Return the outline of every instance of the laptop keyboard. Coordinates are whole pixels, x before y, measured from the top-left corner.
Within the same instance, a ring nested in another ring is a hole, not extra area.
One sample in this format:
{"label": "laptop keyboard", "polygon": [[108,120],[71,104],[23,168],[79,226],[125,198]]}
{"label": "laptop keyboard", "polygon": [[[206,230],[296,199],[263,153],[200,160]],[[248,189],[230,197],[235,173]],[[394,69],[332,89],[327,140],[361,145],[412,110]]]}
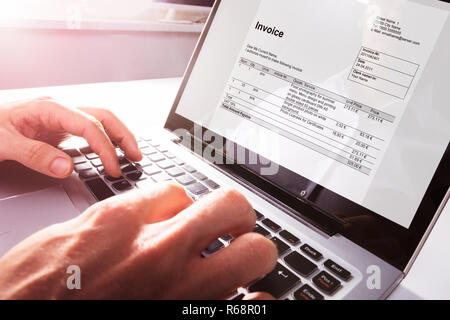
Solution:
{"label": "laptop keyboard", "polygon": [[148,138],[138,140],[138,144],[143,154],[143,158],[140,162],[132,163],[126,158],[120,149],[116,149],[123,175],[118,178],[111,177],[106,173],[98,156],[89,147],[85,147],[78,149],[71,149],[63,150],[75,161],[74,170],[85,183],[97,200],[101,201],[120,193],[136,188],[141,188],[153,184],[165,181],[175,181],[184,186],[190,196],[195,200],[220,187],[220,185],[216,183],[205,175],[175,156],[164,146],[159,143]]}
{"label": "laptop keyboard", "polygon": [[[283,228],[275,222],[256,211],[257,221],[253,231],[260,234],[274,242],[278,250],[279,260],[274,270],[262,278],[252,283],[246,288],[241,288],[229,297],[233,300],[243,299],[245,291],[251,292],[262,291],[270,293],[277,299],[282,298],[300,300],[322,300],[333,295],[344,287],[353,276],[350,272],[332,260],[325,258],[321,252]],[[196,200],[216,189],[220,188],[220,185],[179,158],[173,155],[166,146],[151,138],[143,138],[138,140],[138,144],[143,154],[143,158],[140,162],[132,163],[127,159],[119,148],[116,149],[123,175],[118,178],[111,177],[106,173],[98,156],[89,147],[63,150],[73,159],[75,164],[74,169],[97,200],[101,201],[120,193],[165,181],[175,181],[182,185],[190,196]],[[214,254],[230,244],[234,240],[231,236],[227,235],[215,241],[203,251],[202,257],[206,257]]]}

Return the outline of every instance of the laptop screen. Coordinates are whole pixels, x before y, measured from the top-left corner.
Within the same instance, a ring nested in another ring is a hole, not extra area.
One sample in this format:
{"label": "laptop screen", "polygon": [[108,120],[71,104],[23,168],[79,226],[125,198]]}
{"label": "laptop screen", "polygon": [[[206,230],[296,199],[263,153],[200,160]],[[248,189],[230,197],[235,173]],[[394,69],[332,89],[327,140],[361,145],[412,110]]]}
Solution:
{"label": "laptop screen", "polygon": [[[449,163],[444,156],[449,145],[450,131],[450,117],[448,84],[450,44],[450,4],[436,0],[410,1],[396,0],[287,0],[281,1],[259,0],[223,0],[216,6],[213,20],[189,71],[172,116],[212,131],[208,135],[222,137],[258,157],[240,159],[238,150],[225,147],[228,156],[294,197],[304,200],[345,223],[345,228],[354,230],[364,216],[373,218],[365,226],[373,230],[375,223],[383,226],[382,235],[410,237],[412,231],[420,239],[415,223],[429,224],[429,220],[417,220],[417,214],[434,177],[441,181],[440,191],[448,189],[448,172],[441,168]],[[395,260],[394,265],[403,266],[408,257],[406,253],[401,263]],[[445,177],[435,177],[439,165]],[[377,254],[388,260],[384,248]],[[222,149],[220,143],[213,148]],[[356,239],[360,243],[368,239]]]}

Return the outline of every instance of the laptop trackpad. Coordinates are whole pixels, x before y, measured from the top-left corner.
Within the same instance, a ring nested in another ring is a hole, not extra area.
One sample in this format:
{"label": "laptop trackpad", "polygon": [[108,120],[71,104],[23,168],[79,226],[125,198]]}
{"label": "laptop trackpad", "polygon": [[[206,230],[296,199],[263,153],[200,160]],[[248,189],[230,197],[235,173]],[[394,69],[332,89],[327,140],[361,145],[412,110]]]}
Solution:
{"label": "laptop trackpad", "polygon": [[32,234],[48,226],[66,221],[72,219],[80,214],[75,208],[62,186],[54,187],[27,194],[17,196],[0,201],[0,257],[4,255],[12,247]]}

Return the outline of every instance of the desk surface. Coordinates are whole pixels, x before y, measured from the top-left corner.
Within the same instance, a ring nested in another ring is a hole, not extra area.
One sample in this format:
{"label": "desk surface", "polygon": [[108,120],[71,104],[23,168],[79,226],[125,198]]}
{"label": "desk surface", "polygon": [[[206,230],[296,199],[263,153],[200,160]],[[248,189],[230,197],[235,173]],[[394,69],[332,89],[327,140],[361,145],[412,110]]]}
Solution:
{"label": "desk surface", "polygon": [[[92,106],[106,108],[111,110],[136,132],[144,128],[163,126],[180,83],[180,79],[159,79],[116,83],[105,83],[42,88],[7,90],[0,91],[0,103],[42,96],[50,96],[67,104],[79,106]],[[394,299],[449,299],[450,278],[447,273],[450,268],[450,257],[443,248],[450,243],[450,206],[447,205],[410,272],[389,298]]]}

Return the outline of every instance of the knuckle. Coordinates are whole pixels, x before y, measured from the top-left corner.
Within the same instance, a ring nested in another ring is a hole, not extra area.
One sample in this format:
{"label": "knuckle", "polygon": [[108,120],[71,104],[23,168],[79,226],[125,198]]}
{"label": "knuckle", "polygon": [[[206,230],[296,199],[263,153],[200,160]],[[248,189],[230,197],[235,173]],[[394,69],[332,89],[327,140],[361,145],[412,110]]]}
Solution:
{"label": "knuckle", "polygon": [[53,97],[47,96],[41,96],[36,99],[34,100],[53,100]]}
{"label": "knuckle", "polygon": [[225,200],[230,202],[231,203],[239,205],[244,205],[249,206],[249,204],[247,200],[243,194],[238,191],[234,189],[224,189],[220,192],[222,192],[222,196]]}
{"label": "knuckle", "polygon": [[130,193],[127,197],[119,196],[112,197],[103,201],[96,203],[87,210],[90,212],[89,217],[94,219],[94,222],[101,224],[111,220],[113,217],[115,221],[129,222],[136,219],[136,214],[131,214],[139,208],[140,204],[139,198],[135,197]]}
{"label": "knuckle", "polygon": [[191,199],[187,194],[185,190],[180,184],[173,182],[167,182],[164,187],[169,193],[173,193],[176,197],[181,198],[187,198]]}
{"label": "knuckle", "polygon": [[43,144],[38,143],[34,143],[29,147],[27,151],[27,155],[28,159],[32,162],[35,162],[39,160],[45,153],[45,148]]}
{"label": "knuckle", "polygon": [[35,105],[38,106],[46,108],[58,108],[62,107],[61,105],[52,100],[42,99],[38,99],[34,100]]}
{"label": "knuckle", "polygon": [[29,104],[30,110],[31,110],[37,114],[41,114],[43,118],[44,117],[54,116],[56,108],[57,109],[62,109],[66,108],[52,100],[45,100],[35,99]]}
{"label": "knuckle", "polygon": [[49,102],[46,101],[41,99],[34,99],[25,105],[31,110],[38,109],[45,110],[48,106]]}
{"label": "knuckle", "polygon": [[89,122],[90,127],[94,130],[103,130],[103,126],[101,122],[97,119],[95,118],[91,118]]}
{"label": "knuckle", "polygon": [[114,118],[116,117],[114,113],[110,110],[105,108],[103,108],[99,110],[106,115],[106,116]]}
{"label": "knuckle", "polygon": [[254,233],[250,233],[246,235],[249,242],[250,247],[254,249],[253,254],[255,255],[254,259],[261,262],[266,268],[265,272],[270,272],[275,266],[278,256],[278,251],[275,244],[270,240],[266,238],[259,234]]}
{"label": "knuckle", "polygon": [[239,209],[235,211],[240,213],[244,212],[248,212],[248,214],[239,214],[239,218],[247,225],[253,226],[256,221],[256,215],[251,205],[243,194],[238,191],[234,189],[223,189],[222,192],[223,199],[224,199],[226,204]]}

